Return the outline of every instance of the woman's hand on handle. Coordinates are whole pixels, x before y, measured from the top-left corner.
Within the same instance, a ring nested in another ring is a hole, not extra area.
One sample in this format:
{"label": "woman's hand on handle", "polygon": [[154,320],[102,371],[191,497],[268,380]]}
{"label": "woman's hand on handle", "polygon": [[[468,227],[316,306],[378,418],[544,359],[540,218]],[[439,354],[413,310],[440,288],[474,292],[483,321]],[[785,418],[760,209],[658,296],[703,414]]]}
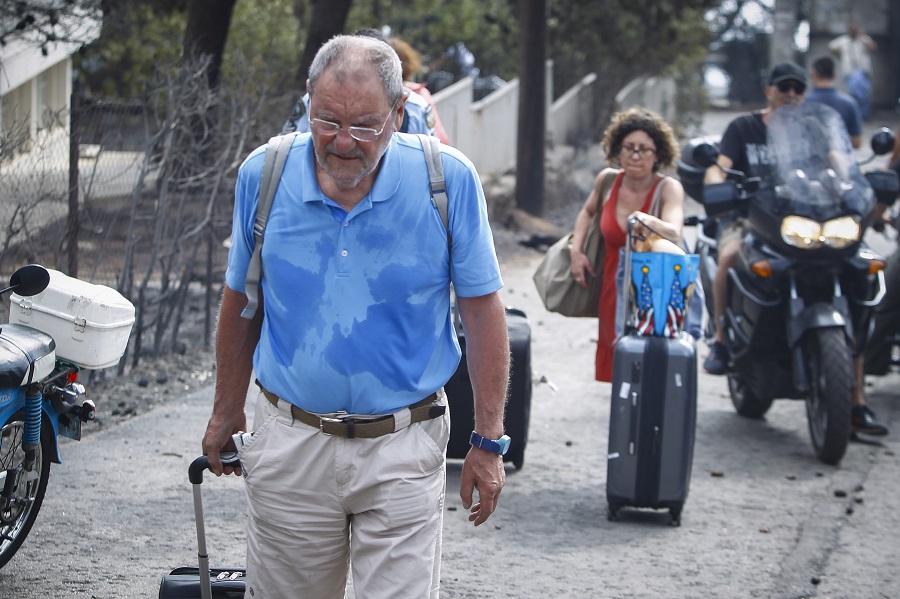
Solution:
{"label": "woman's hand on handle", "polygon": [[594,278],[596,274],[594,267],[586,255],[579,249],[573,246],[570,251],[571,261],[571,274],[575,282],[581,286],[587,288],[589,284],[589,277]]}

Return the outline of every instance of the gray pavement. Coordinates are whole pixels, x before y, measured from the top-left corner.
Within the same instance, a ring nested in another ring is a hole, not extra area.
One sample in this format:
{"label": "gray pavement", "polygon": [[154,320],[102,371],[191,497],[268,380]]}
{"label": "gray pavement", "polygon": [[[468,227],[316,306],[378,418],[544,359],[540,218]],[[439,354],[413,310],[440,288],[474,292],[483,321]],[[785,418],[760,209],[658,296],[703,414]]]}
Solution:
{"label": "gray pavement", "polygon": [[[510,469],[498,512],[482,527],[472,528],[458,498],[460,461],[449,461],[441,597],[456,599],[496,596],[515,598],[817,598],[842,599],[896,597],[900,588],[895,538],[900,534],[896,497],[900,494],[900,407],[900,373],[871,379],[867,392],[871,404],[895,432],[878,443],[852,443],[840,467],[825,466],[815,459],[809,439],[803,402],[779,400],[763,421],[740,418],[732,409],[724,379],[700,373],[697,436],[690,493],[680,527],[671,527],[665,514],[649,511],[624,512],[620,522],[608,522],[605,509],[606,442],[609,423],[609,385],[592,380],[596,320],[565,318],[543,310],[530,278],[540,256],[536,253],[503,259],[504,301],[527,312],[533,329],[533,365],[536,377],[529,442],[522,471]],[[46,502],[33,532],[21,551],[0,573],[0,598],[119,598],[156,597],[160,576],[169,569],[197,561],[187,466],[198,450],[213,392],[205,387],[82,440],[62,444],[63,464],[53,466]],[[204,485],[211,563],[222,566],[243,564],[245,497],[240,479],[208,479]]]}
{"label": "gray pavement", "polygon": [[[535,386],[530,434],[523,470],[510,470],[498,512],[482,527],[472,528],[458,498],[459,461],[450,461],[444,531],[443,598],[515,597],[655,598],[894,597],[899,583],[893,539],[900,533],[895,499],[900,489],[897,433],[876,445],[853,443],[839,468],[818,463],[811,450],[802,402],[778,401],[764,421],[752,421],[737,416],[730,404],[724,379],[700,374],[699,414],[692,484],[681,527],[670,527],[666,514],[647,511],[624,513],[621,522],[606,521],[605,481],[609,386],[592,380],[596,320],[565,318],[543,310],[529,280],[539,254],[504,262],[504,301],[527,311],[533,328],[533,364],[536,376],[550,381]],[[23,550],[0,573],[0,597],[20,598],[155,597],[160,575],[173,567],[195,562],[191,498],[185,472],[198,447],[211,402],[211,389],[203,389],[76,443],[63,444],[63,465],[54,466],[44,510]],[[211,560],[215,565],[243,564],[244,495],[240,479],[208,479],[205,488]],[[898,373],[874,381],[868,393],[873,407],[897,429]]]}

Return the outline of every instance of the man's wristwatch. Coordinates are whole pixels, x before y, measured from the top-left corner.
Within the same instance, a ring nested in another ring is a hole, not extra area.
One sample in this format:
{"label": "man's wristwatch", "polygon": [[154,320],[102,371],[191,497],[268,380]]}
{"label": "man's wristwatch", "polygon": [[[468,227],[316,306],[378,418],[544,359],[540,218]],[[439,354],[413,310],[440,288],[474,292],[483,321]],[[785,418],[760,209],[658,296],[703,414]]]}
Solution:
{"label": "man's wristwatch", "polygon": [[486,438],[473,431],[470,437],[470,445],[501,455],[505,455],[508,451],[511,439],[508,435],[504,435],[498,439],[494,440]]}

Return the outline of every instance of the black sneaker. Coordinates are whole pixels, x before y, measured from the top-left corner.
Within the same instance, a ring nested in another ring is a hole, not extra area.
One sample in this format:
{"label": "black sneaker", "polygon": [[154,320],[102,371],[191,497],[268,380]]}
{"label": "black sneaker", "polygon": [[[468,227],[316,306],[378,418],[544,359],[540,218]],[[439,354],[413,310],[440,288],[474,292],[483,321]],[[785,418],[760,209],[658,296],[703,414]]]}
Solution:
{"label": "black sneaker", "polygon": [[703,364],[703,369],[708,373],[714,375],[721,375],[726,374],[728,367],[728,359],[729,361],[728,351],[725,345],[715,340],[710,346],[710,352]]}
{"label": "black sneaker", "polygon": [[883,436],[889,433],[888,428],[877,420],[875,413],[866,405],[853,406],[851,414],[851,431],[858,433],[876,436]]}

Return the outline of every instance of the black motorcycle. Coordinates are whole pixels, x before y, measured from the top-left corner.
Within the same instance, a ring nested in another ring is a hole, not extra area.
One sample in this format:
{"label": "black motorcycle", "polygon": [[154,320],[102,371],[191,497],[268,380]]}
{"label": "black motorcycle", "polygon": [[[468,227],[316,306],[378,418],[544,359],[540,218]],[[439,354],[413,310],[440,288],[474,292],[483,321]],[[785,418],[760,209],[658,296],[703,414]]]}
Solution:
{"label": "black motorcycle", "polygon": [[[767,124],[771,172],[764,178],[750,178],[740,171],[726,170],[729,179],[722,183],[703,186],[703,173],[717,162],[718,147],[706,140],[693,140],[684,149],[677,169],[688,194],[703,204],[708,217],[699,223],[696,252],[701,256],[700,270],[709,314],[713,314],[713,280],[717,269],[715,231],[724,218],[743,217],[747,227],[737,265],[728,271],[726,312],[721,323],[709,322],[706,333],[712,337],[716,326],[724,326],[730,361],[727,377],[732,402],[740,416],[762,418],[776,398],[805,399],[811,441],[819,461],[832,465],[841,462],[850,438],[852,390],[854,385],[853,348],[864,345],[873,308],[884,294],[883,259],[862,244],[863,233],[871,221],[877,193],[897,193],[897,176],[892,170],[861,173],[838,113],[821,104],[811,102],[776,109]],[[892,150],[894,133],[884,128],[872,137],[872,149],[877,156]]]}

